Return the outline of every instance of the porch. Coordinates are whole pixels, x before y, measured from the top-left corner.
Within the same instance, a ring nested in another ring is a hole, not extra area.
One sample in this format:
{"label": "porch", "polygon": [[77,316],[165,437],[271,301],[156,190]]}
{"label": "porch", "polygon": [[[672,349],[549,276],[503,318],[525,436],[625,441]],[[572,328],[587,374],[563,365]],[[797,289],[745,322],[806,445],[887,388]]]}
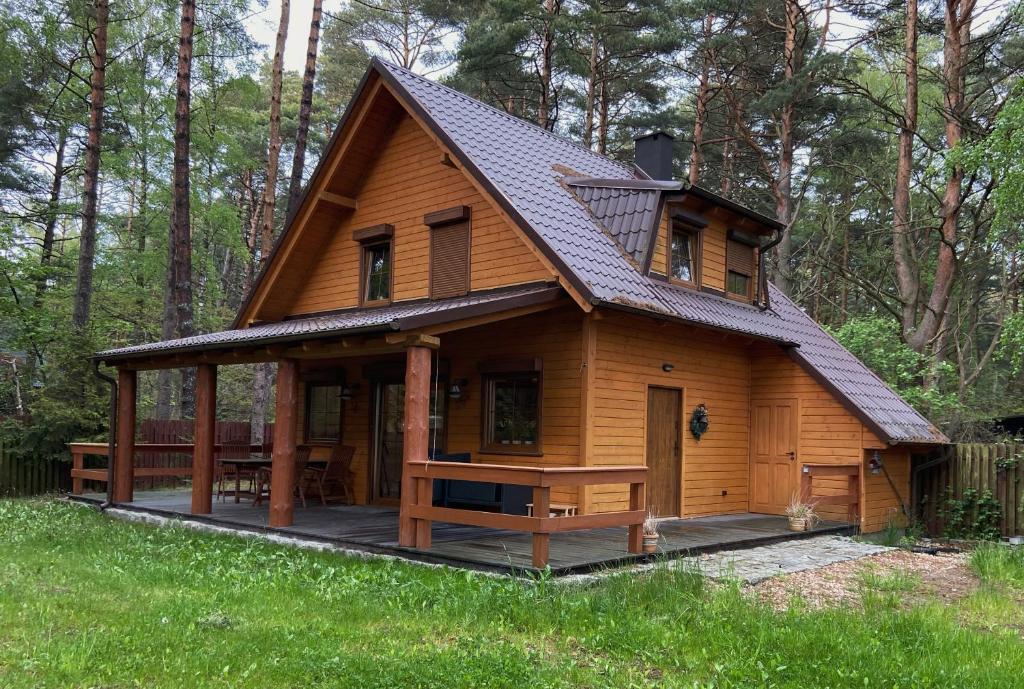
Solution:
{"label": "porch", "polygon": [[[229,500],[215,502],[209,515],[191,514],[191,492],[183,490],[137,492],[134,501],[118,506],[127,510],[206,523],[246,533],[272,533],[323,542],[368,553],[390,554],[411,560],[491,572],[536,571],[532,564],[532,534],[509,530],[433,522],[430,551],[399,546],[399,512],[397,508],[376,506],[313,505],[295,510],[293,525],[279,528],[270,527],[268,509]],[[847,523],[822,521],[812,531],[797,533],[789,531],[785,517],[746,513],[664,521],[660,524],[659,556],[670,558],[729,549],[749,547],[831,533],[851,533],[852,527]],[[554,575],[564,575],[645,561],[647,556],[626,552],[626,526],[551,533],[549,566]],[[71,499],[97,504],[106,498],[102,493],[87,493]]]}

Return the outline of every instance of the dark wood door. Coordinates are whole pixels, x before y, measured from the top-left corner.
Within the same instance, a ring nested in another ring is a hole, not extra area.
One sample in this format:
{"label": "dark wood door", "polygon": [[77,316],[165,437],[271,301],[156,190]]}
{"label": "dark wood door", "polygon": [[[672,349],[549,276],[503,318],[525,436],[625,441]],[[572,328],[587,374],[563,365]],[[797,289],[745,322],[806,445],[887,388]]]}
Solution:
{"label": "dark wood door", "polygon": [[679,516],[680,504],[682,458],[681,453],[681,422],[682,390],[651,387],[648,392],[646,461],[648,468],[646,501],[648,511],[658,517]]}
{"label": "dark wood door", "polygon": [[752,485],[750,511],[771,514],[783,514],[787,505],[797,490],[797,432],[798,404],[796,400],[778,400],[756,401],[752,403],[751,456],[751,479]]}

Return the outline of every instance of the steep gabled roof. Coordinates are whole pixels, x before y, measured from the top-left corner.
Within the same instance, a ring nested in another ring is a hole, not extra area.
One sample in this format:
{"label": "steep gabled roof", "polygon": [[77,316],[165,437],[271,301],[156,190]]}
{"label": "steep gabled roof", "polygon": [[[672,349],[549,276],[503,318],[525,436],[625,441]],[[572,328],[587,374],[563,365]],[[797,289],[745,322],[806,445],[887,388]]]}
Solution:
{"label": "steep gabled roof", "polygon": [[[642,174],[545,130],[394,65],[376,59],[371,65],[451,150],[470,173],[488,188],[494,198],[538,245],[565,276],[591,303],[623,308],[790,344],[794,359],[809,371],[882,439],[892,443],[945,443],[947,438],[773,286],[769,288],[772,304],[768,310],[674,286],[646,275],[636,268],[637,249],[650,234],[647,224],[653,196],[649,190],[665,184],[644,179]],[[687,185],[676,185],[684,191],[706,198],[718,199],[712,192]],[[596,190],[629,189],[631,193]],[[769,227],[780,226],[766,218]],[[595,178],[589,184],[582,177]]]}

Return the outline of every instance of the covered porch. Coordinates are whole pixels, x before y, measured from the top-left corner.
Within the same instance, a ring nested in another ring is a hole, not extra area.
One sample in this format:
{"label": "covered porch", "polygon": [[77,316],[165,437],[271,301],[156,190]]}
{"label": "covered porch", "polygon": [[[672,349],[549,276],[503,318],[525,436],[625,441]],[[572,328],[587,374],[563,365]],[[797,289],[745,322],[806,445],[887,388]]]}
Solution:
{"label": "covered porch", "polygon": [[[120,507],[129,510],[171,518],[189,519],[246,533],[273,533],[376,554],[395,555],[412,560],[492,572],[534,571],[531,534],[518,531],[434,522],[431,527],[431,547],[428,551],[399,545],[399,511],[394,507],[333,505],[296,510],[290,527],[271,528],[267,509],[254,509],[250,504],[216,501],[210,514],[192,515],[189,491],[168,490],[139,493],[135,500]],[[784,517],[748,513],[663,521],[660,526],[659,557],[675,557],[747,547],[812,536],[852,532],[849,524],[825,521],[817,524],[812,531],[797,533],[789,531]],[[643,561],[645,556],[625,551],[626,527],[607,527],[551,534],[549,566],[554,575],[580,573]],[[75,499],[93,503],[103,501],[104,494],[86,493]]]}
{"label": "covered porch", "polygon": [[[196,402],[193,442],[177,449],[191,457],[191,491],[176,496],[173,514],[218,519],[226,510],[250,525],[287,531],[310,520],[338,519],[342,542],[348,538],[345,523],[360,524],[362,513],[394,520],[391,539],[363,545],[432,551],[451,543],[434,522],[518,536],[514,542],[527,548],[529,566],[541,569],[551,562],[551,541],[567,544],[583,530],[620,529],[615,547],[619,557],[640,553],[647,468],[642,465],[582,465],[575,443],[579,440],[579,313],[567,307],[559,289],[544,286],[477,298],[473,303],[408,305],[263,326],[193,338],[199,342],[161,343],[102,354],[103,362],[117,369],[113,426],[116,434],[109,447],[72,446],[73,451],[113,456],[109,472],[109,501],[118,505],[150,507],[151,496],[135,493],[135,477],[156,474],[137,466],[136,453],[152,449],[135,441],[138,372],[166,368],[196,367]],[[220,366],[270,361],[277,363],[274,430],[266,460],[269,470],[269,499],[261,506],[216,502],[215,478],[222,448],[216,442],[217,379]],[[342,445],[354,449],[352,505],[318,510],[296,506],[297,460],[308,448],[320,460]],[[603,485],[622,492],[619,504],[589,514],[580,496]],[[77,479],[108,480],[106,471],[75,468]],[[541,446],[540,425],[554,442]],[[520,416],[522,408],[534,414],[531,420]]]}

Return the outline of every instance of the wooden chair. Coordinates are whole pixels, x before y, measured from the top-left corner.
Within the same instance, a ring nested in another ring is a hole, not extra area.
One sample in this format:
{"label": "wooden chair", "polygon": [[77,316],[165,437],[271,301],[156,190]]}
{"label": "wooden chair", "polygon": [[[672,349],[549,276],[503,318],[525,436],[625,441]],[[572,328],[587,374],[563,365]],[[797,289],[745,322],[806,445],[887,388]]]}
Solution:
{"label": "wooden chair", "polygon": [[326,505],[329,491],[340,489],[343,493],[347,504],[354,504],[354,473],[351,468],[355,447],[338,444],[333,447],[325,467],[308,466],[305,471],[304,482],[307,488],[314,488],[319,496],[322,505]]}
{"label": "wooden chair", "polygon": [[[306,501],[303,489],[304,477],[308,470],[307,466],[311,452],[311,448],[305,445],[296,447],[294,475],[293,493],[298,492],[302,507],[306,507]],[[271,484],[272,468],[262,467],[257,470],[256,487],[256,497],[254,505],[261,505],[265,493],[269,498]]]}
{"label": "wooden chair", "polygon": [[[249,482],[248,490],[253,490],[256,474],[256,470],[248,468],[240,468],[236,465],[225,465],[220,462],[215,462],[215,480],[217,484],[217,497],[223,501],[226,494],[225,487],[226,482],[237,479],[236,484],[244,480]],[[248,441],[236,440],[221,442],[221,449],[218,454],[218,459],[237,458],[242,458],[250,456],[250,445]]]}

